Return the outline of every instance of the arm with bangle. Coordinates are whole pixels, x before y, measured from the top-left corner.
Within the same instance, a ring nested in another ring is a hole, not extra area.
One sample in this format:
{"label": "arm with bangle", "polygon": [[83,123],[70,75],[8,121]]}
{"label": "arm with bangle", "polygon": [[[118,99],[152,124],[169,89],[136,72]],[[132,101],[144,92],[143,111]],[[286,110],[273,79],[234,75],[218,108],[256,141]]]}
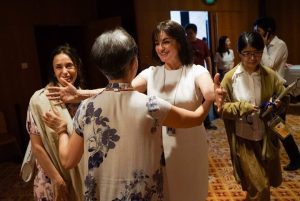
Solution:
{"label": "arm with bangle", "polygon": [[[59,139],[59,157],[62,164],[64,168],[69,169],[70,169],[76,166],[79,162],[82,156],[83,152],[83,137],[78,134],[74,129],[73,132],[70,136],[67,131],[67,124],[63,118],[62,119],[60,115],[54,108],[53,113],[47,112],[43,115],[43,119],[46,125],[53,129],[57,135]],[[76,149],[73,148],[76,147]]]}

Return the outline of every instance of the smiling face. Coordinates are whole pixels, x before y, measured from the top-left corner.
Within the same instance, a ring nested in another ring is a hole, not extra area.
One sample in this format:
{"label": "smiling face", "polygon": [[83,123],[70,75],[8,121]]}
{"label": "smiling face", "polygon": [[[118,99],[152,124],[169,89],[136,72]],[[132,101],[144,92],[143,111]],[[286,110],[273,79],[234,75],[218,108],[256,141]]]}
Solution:
{"label": "smiling face", "polygon": [[63,79],[72,84],[74,84],[77,77],[77,67],[75,66],[73,62],[67,54],[61,53],[59,54],[57,54],[53,59],[53,70],[56,78],[59,83],[63,85],[62,79]]}
{"label": "smiling face", "polygon": [[175,39],[169,36],[164,32],[162,30],[158,36],[157,40],[155,42],[155,50],[157,54],[161,61],[171,68],[175,68],[181,66],[181,64],[178,53],[180,48],[179,45]]}
{"label": "smiling face", "polygon": [[258,50],[248,45],[247,47],[243,49],[239,55],[240,55],[241,61],[245,69],[249,72],[253,72],[257,70],[258,69],[258,65],[261,61],[262,55],[262,51],[258,51]]}

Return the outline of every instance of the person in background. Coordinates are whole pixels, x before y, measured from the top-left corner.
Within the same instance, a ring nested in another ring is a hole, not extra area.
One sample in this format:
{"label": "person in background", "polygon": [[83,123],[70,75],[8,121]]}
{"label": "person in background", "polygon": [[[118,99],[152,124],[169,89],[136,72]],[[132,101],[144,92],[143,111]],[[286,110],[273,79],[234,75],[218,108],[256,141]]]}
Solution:
{"label": "person in background", "polygon": [[[253,25],[255,31],[259,33],[262,37],[265,45],[262,57],[261,64],[265,66],[269,67],[275,71],[278,76],[279,76],[283,83],[285,83],[284,75],[286,63],[288,55],[288,50],[286,45],[284,41],[278,38],[276,34],[276,24],[274,19],[269,17],[264,17],[256,20]],[[296,170],[300,168],[300,153],[297,145],[294,140],[293,135],[289,135],[288,137],[281,141],[287,153],[290,160],[290,163],[284,167],[284,170],[289,171]],[[285,114],[283,114],[282,117],[285,121]]]}
{"label": "person in background", "polygon": [[214,62],[215,60],[215,65],[219,73],[220,73],[221,79],[224,77],[224,74],[234,67],[234,53],[232,49],[230,49],[231,42],[228,36],[221,36],[219,39],[218,47],[215,55]]}
{"label": "person in background", "polygon": [[263,17],[256,20],[253,25],[254,29],[254,31],[258,32],[262,37],[265,45],[261,62],[264,65],[273,69],[283,82],[285,82],[284,76],[286,63],[288,56],[288,50],[285,42],[277,37],[276,32],[276,24],[274,19],[270,17]]}
{"label": "person in background", "polygon": [[210,53],[208,48],[207,43],[202,40],[197,38],[197,26],[194,24],[187,24],[185,28],[186,33],[187,37],[188,40],[191,45],[193,53],[193,60],[194,64],[203,66],[204,67],[205,67],[205,65],[212,76],[212,65]]}
{"label": "person in background", "polygon": [[58,141],[54,133],[55,132],[43,123],[42,116],[47,111],[54,109],[58,110],[61,116],[67,120],[66,124],[71,131],[72,127],[72,118],[77,108],[77,104],[56,105],[56,101],[49,101],[46,95],[50,86],[64,86],[66,82],[72,84],[76,87],[80,87],[82,82],[80,74],[82,65],[81,60],[74,49],[68,45],[64,45],[56,48],[53,52],[51,57],[50,78],[50,82],[46,87],[36,91],[30,100],[27,115],[26,125],[30,138],[32,151],[36,158],[37,172],[34,182],[34,200],[53,201],[53,200],[60,201],[80,201],[82,196],[81,187],[81,178],[77,166],[70,170],[65,170],[60,162],[58,152]]}
{"label": "person in background", "polygon": [[[202,103],[201,99],[197,100],[198,104],[188,110],[179,108],[155,96],[147,96],[135,90],[131,85],[131,81],[135,76],[138,68],[137,47],[133,38],[122,27],[117,29],[105,32],[96,39],[92,48],[92,56],[101,72],[108,78],[109,84],[96,95],[82,102],[75,116],[73,134],[69,137],[65,122],[57,112],[45,114],[44,121],[55,130],[59,138],[59,148],[60,158],[64,167],[68,169],[74,167],[82,158],[85,163],[84,174],[84,181],[85,187],[84,200],[98,200],[102,201],[115,200],[136,200],[159,201],[166,200],[164,195],[162,165],[163,160],[162,133],[161,124],[173,128],[184,127],[191,127],[201,124],[208,112],[214,97]],[[188,133],[183,133],[182,138],[190,138]],[[216,87],[220,90],[220,85],[215,78]],[[188,163],[195,165],[196,157]],[[183,78],[187,75],[189,70],[185,70],[187,74],[182,74]],[[189,80],[190,85],[195,85],[193,81]],[[204,68],[203,73],[209,74]],[[180,197],[187,197],[185,193]],[[176,185],[181,186],[182,182]],[[201,190],[201,185],[197,190]],[[195,172],[192,173],[195,178]]]}
{"label": "person in background", "polygon": [[[274,95],[278,95],[284,91],[284,87],[275,72],[269,68],[265,67],[260,64],[264,47],[264,43],[262,38],[257,32],[243,32],[238,39],[238,51],[241,61],[238,65],[228,72],[222,80],[221,85],[227,92],[223,107],[220,113],[221,118],[223,119],[230,148],[235,177],[237,182],[241,184],[243,190],[247,192],[246,201],[270,201],[270,186],[277,187],[282,183],[282,176],[279,155],[280,144],[278,138],[264,122],[260,117],[260,109],[262,104],[268,102]],[[278,102],[276,106],[285,106]],[[282,104],[286,101],[282,99]]]}
{"label": "person in background", "polygon": [[[201,40],[196,37],[197,33],[197,26],[194,24],[187,24],[185,28],[185,30],[187,37],[188,41],[190,44],[192,49],[193,57],[193,63],[197,65],[202,65],[200,66],[205,67],[205,63],[207,68],[211,75],[212,77],[212,64],[210,54],[207,43],[202,40]],[[205,128],[208,129],[216,130],[217,128],[216,126],[211,123],[209,116],[207,116],[204,123]]]}

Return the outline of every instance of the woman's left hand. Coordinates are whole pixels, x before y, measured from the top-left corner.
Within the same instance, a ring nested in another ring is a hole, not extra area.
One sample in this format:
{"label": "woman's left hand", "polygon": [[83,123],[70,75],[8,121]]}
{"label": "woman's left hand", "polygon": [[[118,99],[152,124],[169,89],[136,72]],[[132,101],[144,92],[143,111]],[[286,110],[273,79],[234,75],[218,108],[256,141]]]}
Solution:
{"label": "woman's left hand", "polygon": [[217,107],[217,112],[221,112],[223,106],[226,93],[226,91],[221,87],[220,80],[220,75],[218,72],[214,77],[214,83],[215,99],[215,104]]}
{"label": "woman's left hand", "polygon": [[67,122],[62,118],[61,117],[58,111],[54,108],[53,107],[53,112],[50,111],[45,113],[43,116],[43,120],[47,126],[54,130],[55,131],[57,135],[59,135],[63,133],[67,133]]}
{"label": "woman's left hand", "polygon": [[64,85],[63,88],[61,85],[60,87],[50,86],[47,88],[49,92],[45,95],[47,96],[49,100],[53,100],[56,101],[55,105],[59,105],[65,103],[78,103],[77,96],[78,98],[77,89],[70,83],[69,83],[63,79],[61,79]]}

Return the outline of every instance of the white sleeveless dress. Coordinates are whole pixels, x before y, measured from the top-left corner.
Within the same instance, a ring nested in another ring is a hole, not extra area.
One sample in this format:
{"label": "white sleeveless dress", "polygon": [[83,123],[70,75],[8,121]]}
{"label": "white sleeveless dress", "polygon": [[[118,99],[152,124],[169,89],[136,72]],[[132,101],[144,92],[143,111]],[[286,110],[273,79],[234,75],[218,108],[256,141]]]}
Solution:
{"label": "white sleeveless dress", "polygon": [[[165,200],[176,201],[203,201],[206,199],[208,190],[208,147],[206,131],[203,125],[191,128],[179,129],[175,129],[175,134],[171,135],[167,134],[167,128],[163,126],[163,142],[166,165],[166,178],[164,181],[165,195],[169,194]],[[210,73],[203,67],[198,65],[194,65],[190,67],[185,67],[175,70],[168,70],[161,66],[147,68],[138,75],[147,80],[147,91],[148,95],[155,95],[165,100],[174,105],[190,110],[195,110],[201,103],[202,105],[203,96],[195,79],[204,73]]]}

